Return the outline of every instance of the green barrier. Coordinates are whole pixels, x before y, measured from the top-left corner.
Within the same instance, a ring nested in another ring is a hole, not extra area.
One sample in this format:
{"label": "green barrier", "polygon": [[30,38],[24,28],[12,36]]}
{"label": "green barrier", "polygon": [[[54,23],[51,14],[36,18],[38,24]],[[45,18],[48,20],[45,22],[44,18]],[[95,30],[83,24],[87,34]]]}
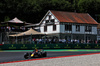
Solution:
{"label": "green barrier", "polygon": [[62,48],[68,49],[72,48],[71,44],[67,44]]}
{"label": "green barrier", "polygon": [[39,49],[100,49],[100,44],[5,44],[1,46],[0,45],[0,50],[32,50],[36,48]]}
{"label": "green barrier", "polygon": [[[43,49],[50,49],[51,47],[50,46],[52,45],[48,44],[45,44],[44,46],[44,44],[40,47]],[[43,46],[43,47],[42,48],[42,46]]]}
{"label": "green barrier", "polygon": [[81,44],[77,44],[73,45],[73,48],[80,49],[82,48]]}
{"label": "green barrier", "polygon": [[86,44],[85,47],[87,49],[92,48],[92,45],[88,44]]}
{"label": "green barrier", "polygon": [[93,45],[92,49],[93,48],[99,49],[100,48],[100,44],[93,44]]}

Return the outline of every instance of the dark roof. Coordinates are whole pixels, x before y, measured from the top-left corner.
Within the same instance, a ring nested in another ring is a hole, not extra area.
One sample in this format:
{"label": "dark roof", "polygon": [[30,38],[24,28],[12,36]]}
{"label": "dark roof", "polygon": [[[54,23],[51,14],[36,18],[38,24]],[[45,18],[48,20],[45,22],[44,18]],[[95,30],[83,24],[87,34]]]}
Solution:
{"label": "dark roof", "polygon": [[50,10],[57,19],[61,22],[75,23],[79,23],[88,24],[99,24],[87,13],[79,13],[71,12],[57,11]]}

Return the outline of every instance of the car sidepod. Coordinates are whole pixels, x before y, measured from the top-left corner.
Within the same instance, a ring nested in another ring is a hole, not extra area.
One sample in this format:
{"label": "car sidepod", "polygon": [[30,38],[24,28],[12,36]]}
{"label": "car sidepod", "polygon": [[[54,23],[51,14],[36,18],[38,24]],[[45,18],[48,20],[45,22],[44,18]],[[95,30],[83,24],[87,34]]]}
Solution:
{"label": "car sidepod", "polygon": [[40,55],[36,52],[35,54],[34,52],[34,57],[39,57]]}

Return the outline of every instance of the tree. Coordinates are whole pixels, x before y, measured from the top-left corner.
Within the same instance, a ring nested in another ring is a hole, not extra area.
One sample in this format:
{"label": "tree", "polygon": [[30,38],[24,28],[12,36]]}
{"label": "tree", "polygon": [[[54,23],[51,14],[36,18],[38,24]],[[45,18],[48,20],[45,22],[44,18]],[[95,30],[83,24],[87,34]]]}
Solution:
{"label": "tree", "polygon": [[96,19],[96,15],[95,17],[96,14],[100,14],[99,10],[100,12],[100,6],[99,8],[100,4],[100,0],[80,0],[78,3],[78,9],[81,9],[78,11],[84,13],[82,12],[87,13],[88,13],[93,17]]}
{"label": "tree", "polygon": [[78,7],[80,10],[78,11],[88,13],[92,14],[99,13],[99,10],[100,6],[99,8],[100,4],[100,0],[80,0],[78,3]]}
{"label": "tree", "polygon": [[12,19],[15,17],[17,17],[23,21],[25,21],[31,23],[39,23],[45,14],[48,10],[53,10],[64,11],[75,12],[76,9],[76,12],[84,13],[88,13],[94,17],[95,19],[95,14],[100,14],[99,12],[100,10],[100,6],[99,8],[100,4],[100,0],[1,0],[0,3],[0,22],[5,21],[6,21],[9,19],[7,18]]}

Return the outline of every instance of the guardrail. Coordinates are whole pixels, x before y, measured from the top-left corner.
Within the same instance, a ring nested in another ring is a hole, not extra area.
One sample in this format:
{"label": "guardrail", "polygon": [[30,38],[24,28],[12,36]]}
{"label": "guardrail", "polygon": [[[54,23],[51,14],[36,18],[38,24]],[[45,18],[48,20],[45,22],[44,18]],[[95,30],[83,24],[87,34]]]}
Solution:
{"label": "guardrail", "polygon": [[2,44],[4,45],[0,45],[0,50],[32,50],[36,48],[39,49],[100,49],[100,44]]}

